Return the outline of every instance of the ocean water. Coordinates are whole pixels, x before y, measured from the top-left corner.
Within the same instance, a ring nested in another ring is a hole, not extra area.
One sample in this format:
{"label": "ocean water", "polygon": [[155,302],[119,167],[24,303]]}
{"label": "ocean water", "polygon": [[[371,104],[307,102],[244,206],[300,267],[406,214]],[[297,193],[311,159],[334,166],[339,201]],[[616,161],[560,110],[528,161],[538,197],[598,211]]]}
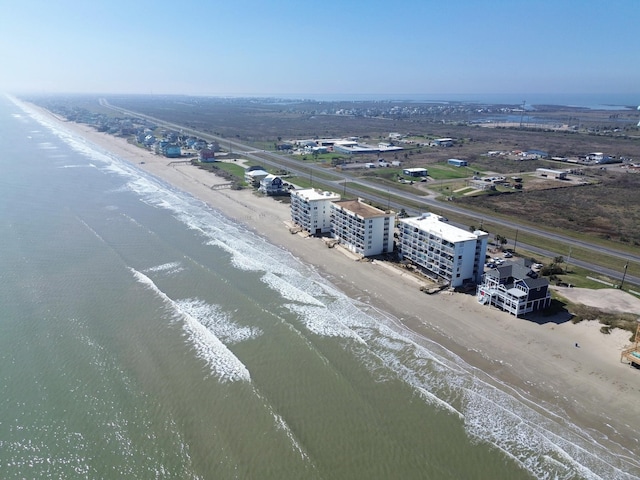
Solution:
{"label": "ocean water", "polygon": [[3,97],[0,101],[0,321],[0,479],[114,478],[203,479],[622,479],[639,478],[640,466],[633,451],[609,452],[592,434],[565,421],[562,416],[532,403],[433,342],[402,329],[396,319],[342,293],[314,269],[197,200],[65,130],[22,105]]}

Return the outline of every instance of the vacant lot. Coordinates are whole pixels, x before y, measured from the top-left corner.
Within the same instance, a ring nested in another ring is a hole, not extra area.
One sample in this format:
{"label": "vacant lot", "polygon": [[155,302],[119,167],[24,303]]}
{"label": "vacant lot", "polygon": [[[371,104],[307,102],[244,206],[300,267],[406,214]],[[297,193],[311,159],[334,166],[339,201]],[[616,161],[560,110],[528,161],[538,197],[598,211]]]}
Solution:
{"label": "vacant lot", "polygon": [[[583,233],[634,245],[640,245],[640,232],[637,227],[640,223],[640,174],[626,173],[609,168],[607,171],[594,170],[589,173],[590,179],[600,182],[582,186],[571,186],[542,190],[533,189],[506,194],[486,195],[470,198],[458,198],[455,202],[491,212],[498,211],[502,214],[540,224]],[[560,186],[562,182],[554,182]]]}

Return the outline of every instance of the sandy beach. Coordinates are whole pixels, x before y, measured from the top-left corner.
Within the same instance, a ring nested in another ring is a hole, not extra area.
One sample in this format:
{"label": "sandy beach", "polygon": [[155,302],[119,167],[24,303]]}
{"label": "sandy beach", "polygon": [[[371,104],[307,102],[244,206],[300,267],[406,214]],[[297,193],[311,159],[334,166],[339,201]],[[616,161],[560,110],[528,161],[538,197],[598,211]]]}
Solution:
{"label": "sandy beach", "polygon": [[[501,382],[514,387],[530,403],[550,406],[581,427],[599,432],[610,440],[610,449],[640,451],[637,438],[640,421],[634,414],[640,389],[640,371],[620,362],[620,351],[630,344],[630,332],[615,331],[608,335],[600,334],[600,325],[595,322],[572,323],[566,319],[537,317],[534,321],[516,318],[497,309],[480,305],[472,295],[445,292],[429,296],[419,290],[420,283],[412,276],[382,263],[359,261],[338,248],[329,249],[322,240],[290,233],[286,223],[290,218],[288,206],[272,199],[258,196],[249,190],[234,191],[227,189],[214,190],[210,187],[227,181],[190,165],[169,166],[170,160],[129,144],[126,140],[97,132],[86,125],[64,122],[66,128],[171,184],[186,191],[290,252],[302,261],[315,266],[323,275],[348,294],[398,318],[406,328],[441,344],[474,366]],[[635,313],[640,312],[640,300],[629,294],[612,290],[599,291],[595,296],[580,289],[567,289],[561,293],[570,299],[589,304],[602,298],[605,308],[616,308]],[[38,110],[59,121],[47,112]]]}

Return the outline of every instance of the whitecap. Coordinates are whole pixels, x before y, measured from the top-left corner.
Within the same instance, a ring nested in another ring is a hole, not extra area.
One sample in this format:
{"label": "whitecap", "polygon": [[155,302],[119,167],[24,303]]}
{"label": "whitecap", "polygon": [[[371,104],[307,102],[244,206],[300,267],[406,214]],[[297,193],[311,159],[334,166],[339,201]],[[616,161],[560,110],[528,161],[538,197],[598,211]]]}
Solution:
{"label": "whitecap", "polygon": [[233,344],[259,337],[263,333],[259,327],[251,326],[243,326],[239,325],[231,319],[229,315],[221,311],[216,305],[212,305],[198,299],[184,299],[176,301],[176,305],[184,312],[191,316],[208,329],[217,337],[226,344]]}
{"label": "whitecap", "polygon": [[146,273],[162,273],[168,275],[172,275],[180,272],[184,270],[184,268],[181,262],[175,261],[173,262],[168,262],[163,264],[148,268],[143,271]]}
{"label": "whitecap", "polygon": [[432,393],[423,388],[417,387],[417,390],[423,399],[428,403],[436,406],[443,409],[448,412],[456,415],[459,419],[464,420],[464,415],[456,409],[450,404],[441,399]]}
{"label": "whitecap", "polygon": [[250,381],[250,375],[245,365],[208,329],[195,318],[181,308],[180,304],[174,301],[157,287],[155,283],[145,274],[130,267],[130,270],[138,282],[144,285],[151,290],[171,308],[176,319],[182,321],[183,329],[189,341],[196,352],[198,357],[205,361],[212,373],[222,382]]}

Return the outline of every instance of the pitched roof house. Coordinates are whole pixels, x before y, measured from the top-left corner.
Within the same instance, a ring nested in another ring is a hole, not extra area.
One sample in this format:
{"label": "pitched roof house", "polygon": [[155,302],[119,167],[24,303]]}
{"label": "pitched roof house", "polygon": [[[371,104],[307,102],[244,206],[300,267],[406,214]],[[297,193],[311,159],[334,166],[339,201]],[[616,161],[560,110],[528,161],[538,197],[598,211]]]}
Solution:
{"label": "pitched roof house", "polygon": [[281,195],[288,192],[284,185],[284,183],[281,178],[273,174],[269,174],[260,180],[260,185],[258,191],[265,194],[270,196]]}
{"label": "pitched roof house", "polygon": [[510,313],[517,317],[521,315],[546,308],[551,304],[551,297],[548,280],[537,276],[530,268],[523,263],[509,262],[485,272],[482,283],[478,287],[476,295],[479,302],[483,304],[493,305]]}

